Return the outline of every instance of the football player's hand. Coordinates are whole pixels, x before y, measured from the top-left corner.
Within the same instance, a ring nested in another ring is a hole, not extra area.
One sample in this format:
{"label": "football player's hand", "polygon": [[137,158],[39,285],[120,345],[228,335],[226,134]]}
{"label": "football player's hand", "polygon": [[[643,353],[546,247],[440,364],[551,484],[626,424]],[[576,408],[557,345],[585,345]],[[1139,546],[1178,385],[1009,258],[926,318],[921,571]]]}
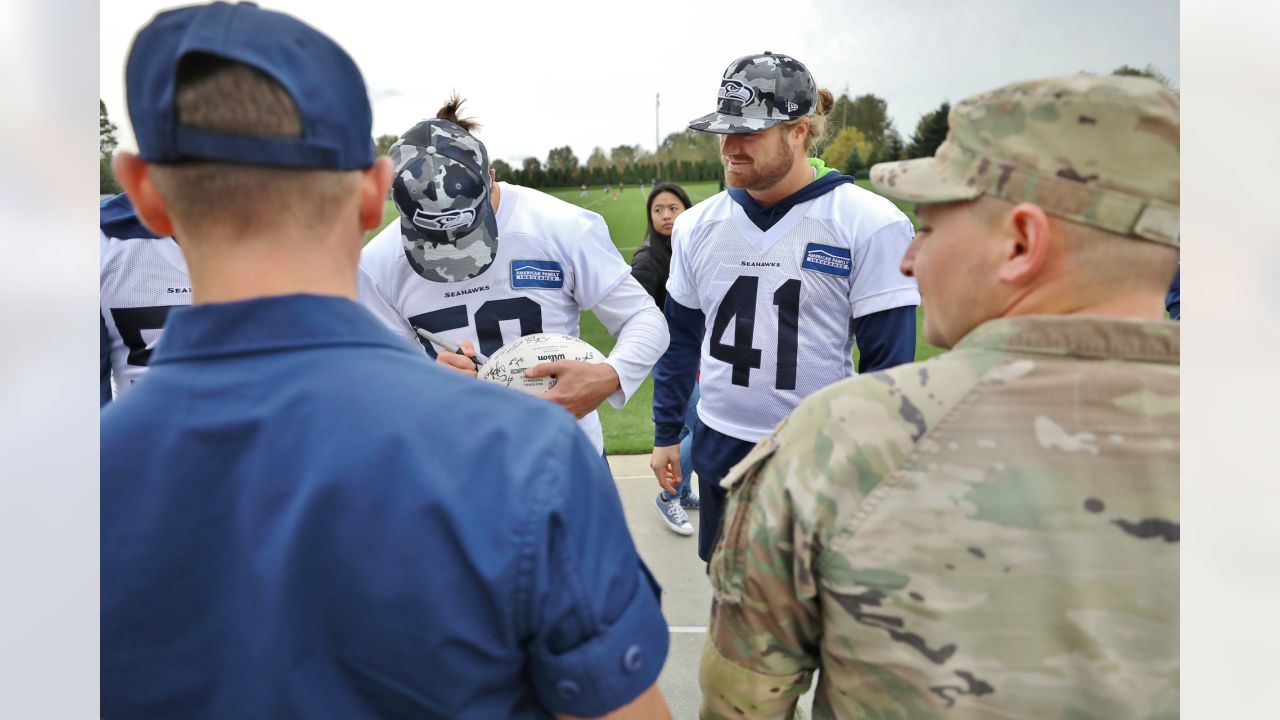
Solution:
{"label": "football player's hand", "polygon": [[459,371],[472,377],[477,377],[477,367],[474,361],[475,351],[473,343],[469,340],[463,340],[460,346],[461,353],[445,352],[439,352],[436,357],[436,362],[451,369]]}
{"label": "football player's hand", "polygon": [[655,446],[651,454],[650,467],[663,490],[672,495],[678,494],[678,487],[683,480],[681,474],[680,447],[678,443],[670,446]]}
{"label": "football player's hand", "polygon": [[620,382],[616,371],[608,363],[592,363],[575,360],[561,360],[536,365],[527,369],[525,375],[532,378],[554,375],[557,379],[556,385],[541,396],[560,405],[576,417],[581,418],[596,409],[606,399],[620,388]]}

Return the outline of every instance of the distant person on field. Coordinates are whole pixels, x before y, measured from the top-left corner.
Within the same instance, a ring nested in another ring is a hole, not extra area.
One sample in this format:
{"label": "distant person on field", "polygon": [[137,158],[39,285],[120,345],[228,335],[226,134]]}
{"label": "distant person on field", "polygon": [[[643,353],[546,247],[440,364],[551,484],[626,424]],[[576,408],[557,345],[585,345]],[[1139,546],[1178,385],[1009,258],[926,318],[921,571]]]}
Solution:
{"label": "distant person on field", "polygon": [[[671,260],[671,234],[676,218],[692,205],[688,195],[682,187],[675,183],[662,183],[652,188],[647,200],[647,229],[644,241],[634,254],[631,262],[632,274],[653,298],[658,307],[664,306],[667,294],[665,287],[669,276]],[[680,468],[682,481],[678,483],[678,493],[673,494],[661,489],[656,499],[656,506],[667,526],[680,535],[693,535],[694,529],[684,510],[699,509],[699,496],[693,489],[691,452],[693,432],[697,422],[696,406],[699,394],[696,382],[685,412],[685,424],[680,433],[681,463]]]}
{"label": "distant person on field", "polygon": [[469,357],[439,349],[416,333],[419,327],[461,346],[467,356],[488,356],[522,336],[547,332],[579,336],[581,312],[589,309],[618,341],[602,363],[566,360],[542,363],[526,370],[528,377],[556,376],[557,384],[540,397],[571,412],[599,454],[604,455],[604,436],[597,409],[605,401],[619,409],[634,395],[669,342],[666,324],[610,238],[608,227],[600,215],[539,191],[493,180],[485,145],[471,133],[479,125],[472,119],[459,117],[463,100],[454,95],[434,117],[414,125],[387,153],[395,167],[392,196],[400,216],[364,246],[360,266],[373,281],[369,293],[362,288],[360,301],[406,341],[448,367],[475,377],[477,367]]}
{"label": "distant person on field", "polygon": [[217,3],[161,12],[134,39],[126,67],[126,91],[139,154],[119,153],[113,165],[140,218],[157,235],[178,237],[190,272],[192,306],[172,308],[144,379],[103,411],[101,422],[101,716],[111,718],[426,718],[667,717],[655,683],[669,644],[656,586],[630,540],[617,493],[596,450],[558,407],[447,373],[404,344],[357,303],[357,264],[365,231],[379,226],[393,170],[390,159],[374,157],[368,90],[353,60],[331,39],[292,17],[250,5]]}
{"label": "distant person on field", "polygon": [[856,186],[849,175],[819,172],[805,157],[823,141],[834,98],[826,89],[820,92],[807,68],[793,57],[766,52],[733,60],[722,76],[716,111],[690,122],[690,129],[720,134],[721,157],[730,189],[706,199],[680,216],[673,229],[671,268],[664,309],[671,333],[671,346],[653,370],[655,437],[650,466],[663,490],[673,494],[682,477],[679,435],[696,377],[701,392],[692,454],[700,488],[699,557],[708,561],[720,532],[725,492],[719,481],[807,395],[854,374],[853,348],[861,350],[857,372],[872,372],[915,359],[916,283],[896,270],[913,233],[912,223],[890,200]]}
{"label": "distant person on field", "polygon": [[934,157],[876,164],[870,180],[884,194],[915,203],[920,227],[900,266],[920,283],[927,341],[952,351],[934,359],[840,382],[809,397],[727,477],[730,523],[709,567],[715,601],[701,667],[702,718],[788,717],[818,669],[814,718],[1174,718],[1179,714],[1179,326],[1164,319],[1164,297],[1179,259],[1179,97],[1146,78],[1078,75],[1016,83],[961,101],[949,113],[949,134]]}

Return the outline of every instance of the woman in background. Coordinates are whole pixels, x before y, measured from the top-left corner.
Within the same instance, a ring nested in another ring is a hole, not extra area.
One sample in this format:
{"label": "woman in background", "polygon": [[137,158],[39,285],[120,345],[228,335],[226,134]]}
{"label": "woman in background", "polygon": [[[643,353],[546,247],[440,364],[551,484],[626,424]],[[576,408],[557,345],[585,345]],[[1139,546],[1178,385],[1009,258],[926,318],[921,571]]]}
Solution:
{"label": "woman in background", "polygon": [[[631,261],[632,275],[653,298],[659,309],[663,307],[667,295],[665,287],[669,275],[672,252],[671,234],[675,218],[692,204],[688,195],[680,185],[668,181],[654,184],[647,201],[647,231],[643,243],[636,251]],[[699,497],[693,492],[691,450],[694,424],[698,421],[695,410],[699,394],[696,383],[685,412],[685,426],[680,433],[682,480],[677,497],[660,490],[655,502],[664,521],[671,530],[682,535],[692,535],[695,531],[684,510],[699,508]]]}

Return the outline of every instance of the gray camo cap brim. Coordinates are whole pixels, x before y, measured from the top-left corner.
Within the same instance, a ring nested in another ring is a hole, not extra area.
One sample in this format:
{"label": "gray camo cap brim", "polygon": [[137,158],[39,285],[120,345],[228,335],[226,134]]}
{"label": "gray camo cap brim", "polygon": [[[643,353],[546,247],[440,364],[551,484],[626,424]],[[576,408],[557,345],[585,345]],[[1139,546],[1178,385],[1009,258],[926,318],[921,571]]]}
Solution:
{"label": "gray camo cap brim", "polygon": [[751,118],[713,112],[689,122],[688,127],[693,130],[720,134],[738,134],[759,132],[787,120],[787,117],[771,118]]}

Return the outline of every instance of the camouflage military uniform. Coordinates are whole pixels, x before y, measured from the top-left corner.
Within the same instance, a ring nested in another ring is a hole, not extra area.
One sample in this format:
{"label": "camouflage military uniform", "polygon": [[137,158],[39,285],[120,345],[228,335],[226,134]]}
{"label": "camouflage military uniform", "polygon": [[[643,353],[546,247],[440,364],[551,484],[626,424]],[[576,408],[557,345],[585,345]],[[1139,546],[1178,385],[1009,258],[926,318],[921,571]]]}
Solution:
{"label": "camouflage military uniform", "polygon": [[[1179,329],[1174,322],[1070,315],[1035,315],[987,320],[971,331],[947,355],[834,384],[811,396],[724,479],[730,493],[724,536],[710,564],[714,606],[701,669],[704,718],[786,718],[819,671],[813,718],[1172,718],[1179,713]],[[884,191],[929,202],[950,202],[985,195],[1036,203],[1054,215],[1144,241],[1178,246],[1177,98],[1160,88],[1126,79],[1066,78],[1013,85],[959,104],[951,117],[951,133],[935,159],[877,165],[872,178]]]}
{"label": "camouflage military uniform", "polygon": [[838,383],[814,395],[724,481],[732,488],[725,536],[710,568],[717,598],[704,673],[730,674],[714,685],[736,689],[705,700],[705,717],[783,717],[821,663],[814,718],[1173,717],[1178,711],[1178,327],[1173,323],[1044,316],[989,321],[940,358]]}

